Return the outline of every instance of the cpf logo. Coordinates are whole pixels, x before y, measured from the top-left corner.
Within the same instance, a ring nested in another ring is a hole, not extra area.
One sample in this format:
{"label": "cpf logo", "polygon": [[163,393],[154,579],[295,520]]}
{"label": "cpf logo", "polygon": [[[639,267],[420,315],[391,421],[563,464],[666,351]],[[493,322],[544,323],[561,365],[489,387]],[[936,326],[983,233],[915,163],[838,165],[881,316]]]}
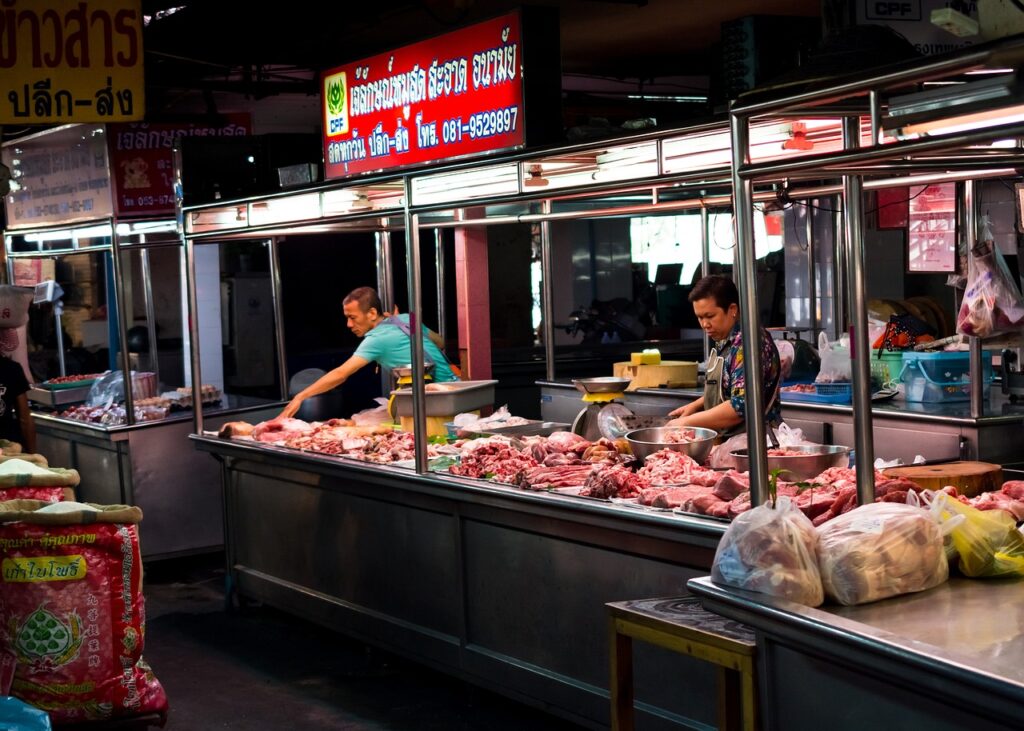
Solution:
{"label": "cpf logo", "polygon": [[347,101],[347,79],[345,71],[324,77],[323,94],[325,118],[325,131],[327,136],[335,136],[347,133],[349,128]]}

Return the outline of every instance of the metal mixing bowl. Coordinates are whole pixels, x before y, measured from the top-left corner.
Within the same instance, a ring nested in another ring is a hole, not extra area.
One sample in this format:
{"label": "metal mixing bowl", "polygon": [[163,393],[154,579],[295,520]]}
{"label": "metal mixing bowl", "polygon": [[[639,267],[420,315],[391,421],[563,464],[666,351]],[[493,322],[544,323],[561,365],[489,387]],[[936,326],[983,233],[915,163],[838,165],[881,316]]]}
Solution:
{"label": "metal mixing bowl", "polygon": [[614,377],[594,377],[592,378],[574,379],[573,382],[577,389],[584,393],[596,394],[603,393],[614,393],[623,392],[630,384],[632,379],[628,378]]}
{"label": "metal mixing bowl", "polygon": [[[695,427],[658,427],[634,430],[625,435],[634,456],[642,461],[652,454],[663,449],[668,449],[686,454],[699,463],[703,463],[707,457],[713,445],[713,441],[717,436],[717,432],[710,429]],[[666,435],[670,433],[679,433],[684,431],[693,432],[694,440],[686,442],[666,442]]]}
{"label": "metal mixing bowl", "polygon": [[[835,445],[815,445],[811,446],[788,447],[787,449],[802,452],[802,455],[788,456],[768,456],[768,467],[770,471],[777,469],[785,470],[779,474],[779,479],[786,481],[800,481],[812,479],[827,469],[834,467],[848,467],[851,447]],[[730,452],[737,462],[737,469],[744,471],[749,469],[748,449],[741,449]]]}

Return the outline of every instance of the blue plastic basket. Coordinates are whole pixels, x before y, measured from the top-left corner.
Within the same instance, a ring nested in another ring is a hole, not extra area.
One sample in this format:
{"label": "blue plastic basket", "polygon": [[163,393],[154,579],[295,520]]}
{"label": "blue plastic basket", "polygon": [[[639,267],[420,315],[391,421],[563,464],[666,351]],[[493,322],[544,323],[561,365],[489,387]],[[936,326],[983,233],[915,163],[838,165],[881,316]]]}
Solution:
{"label": "blue plastic basket", "polygon": [[827,404],[851,404],[852,393],[851,384],[847,383],[829,383],[815,384],[815,392],[792,392],[782,391],[779,396],[783,402],[797,402]]}

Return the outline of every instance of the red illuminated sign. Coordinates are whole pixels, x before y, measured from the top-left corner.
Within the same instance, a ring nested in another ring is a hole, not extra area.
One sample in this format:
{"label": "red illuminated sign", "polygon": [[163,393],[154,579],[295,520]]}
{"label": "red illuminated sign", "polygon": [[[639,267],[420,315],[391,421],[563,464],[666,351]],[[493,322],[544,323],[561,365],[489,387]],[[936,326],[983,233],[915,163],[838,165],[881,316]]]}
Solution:
{"label": "red illuminated sign", "polygon": [[108,125],[111,173],[115,181],[116,194],[115,203],[118,214],[122,216],[150,216],[173,215],[175,211],[173,160],[173,147],[180,137],[224,137],[245,136],[251,134],[251,115],[247,113],[231,113],[222,115],[222,124],[196,123],[129,123]]}
{"label": "red illuminated sign", "polygon": [[519,13],[513,13],[473,26],[325,72],[321,78],[325,167],[326,179],[339,178],[354,174],[523,146],[525,139],[522,32]]}

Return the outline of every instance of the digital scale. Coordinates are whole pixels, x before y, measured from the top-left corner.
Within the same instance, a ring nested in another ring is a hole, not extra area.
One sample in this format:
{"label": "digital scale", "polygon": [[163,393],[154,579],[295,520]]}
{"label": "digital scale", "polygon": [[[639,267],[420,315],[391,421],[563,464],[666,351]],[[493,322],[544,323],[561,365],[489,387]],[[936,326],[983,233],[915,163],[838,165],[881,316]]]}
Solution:
{"label": "digital scale", "polygon": [[581,399],[586,405],[575,418],[572,424],[571,431],[589,441],[595,441],[603,437],[614,440],[621,438],[628,432],[636,429],[662,426],[667,422],[667,417],[649,417],[638,416],[620,402],[624,397],[626,388],[630,385],[632,379],[617,377],[597,377],[573,380],[574,385],[583,394]]}

